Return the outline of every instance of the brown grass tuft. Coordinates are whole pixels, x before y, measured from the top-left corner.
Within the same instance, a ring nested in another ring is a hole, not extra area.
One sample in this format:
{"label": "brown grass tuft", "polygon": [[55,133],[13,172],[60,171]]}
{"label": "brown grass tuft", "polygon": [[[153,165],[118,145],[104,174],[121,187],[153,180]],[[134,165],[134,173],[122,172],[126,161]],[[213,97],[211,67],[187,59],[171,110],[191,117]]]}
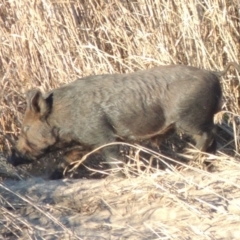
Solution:
{"label": "brown grass tuft", "polygon": [[[2,0],[0,6],[0,150],[5,157],[9,153],[11,145],[9,138],[15,139],[18,135],[25,106],[24,94],[27,89],[37,87],[45,91],[74,80],[79,77],[95,74],[121,72],[131,72],[135,70],[148,68],[162,64],[178,63],[214,70],[222,70],[228,61],[240,62],[240,17],[238,0],[204,0],[158,1],[150,0],[126,1],[112,0],[66,1],[38,0],[30,1]],[[221,239],[221,233],[224,239],[238,239],[239,209],[237,201],[239,197],[239,142],[240,120],[239,73],[232,69],[222,81],[224,96],[223,112],[215,119],[219,125],[217,136],[219,144],[218,156],[204,156],[214,160],[218,170],[212,174],[190,165],[182,167],[179,172],[170,166],[173,172],[169,173],[153,170],[148,166],[138,179],[130,179],[110,186],[106,192],[102,192],[105,186],[101,181],[88,184],[95,190],[90,193],[74,184],[69,190],[50,183],[18,183],[18,187],[30,195],[25,196],[11,185],[0,185],[0,226],[4,239],[27,238],[56,239],[63,235],[69,239],[93,239],[89,232],[104,231],[111,232],[117,236],[122,235],[129,239],[172,239],[188,239],[190,235],[194,239]],[[81,198],[82,202],[74,202],[75,208],[59,196],[55,197],[51,195],[47,204],[32,193],[26,186],[36,188],[40,195],[47,184],[53,192],[54,186],[63,191],[63,196],[70,199],[72,195],[68,191],[76,192],[83,191],[85,197]],[[87,216],[97,209],[107,210],[117,217],[111,222],[95,223],[88,228],[81,228],[81,233],[72,229],[74,218],[83,218],[82,226],[85,221],[92,221]],[[6,175],[16,179],[26,178],[25,168],[15,169],[9,168],[3,156],[0,160],[0,178]],[[140,230],[136,213],[147,216],[140,221]],[[177,148],[170,140],[165,142],[168,147]],[[155,210],[144,211],[145,206],[150,207],[152,203]],[[72,225],[66,224],[66,217],[70,217]],[[223,231],[225,226],[229,226],[230,231]],[[163,162],[165,156],[157,156]],[[116,215],[116,209],[122,209]],[[47,226],[49,233],[43,229]],[[64,214],[63,222],[59,221]],[[120,218],[118,214],[126,217]],[[60,205],[56,205],[55,199]],[[60,211],[65,212],[61,216]]]}

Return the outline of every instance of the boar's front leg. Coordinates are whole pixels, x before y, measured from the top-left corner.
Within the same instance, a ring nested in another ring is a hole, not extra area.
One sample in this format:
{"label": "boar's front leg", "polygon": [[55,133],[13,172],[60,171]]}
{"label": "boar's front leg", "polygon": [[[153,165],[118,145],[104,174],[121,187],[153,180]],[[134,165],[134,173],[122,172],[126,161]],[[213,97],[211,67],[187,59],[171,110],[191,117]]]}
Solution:
{"label": "boar's front leg", "polygon": [[[61,179],[64,177],[64,172],[65,168],[70,166],[70,164],[76,161],[81,160],[83,156],[89,152],[91,150],[84,150],[81,148],[74,148],[65,151],[63,156],[63,160],[57,167],[50,176],[49,178],[52,180],[56,180]],[[114,145],[112,146],[108,146],[103,148],[101,152],[109,165],[111,168],[114,177],[124,177],[124,175],[122,171],[123,166],[123,162],[121,161],[121,157],[119,153],[119,147],[118,145]]]}
{"label": "boar's front leg", "polygon": [[123,172],[123,162],[119,153],[119,145],[111,145],[113,146],[108,146],[103,149],[102,152],[107,162],[111,168],[112,172],[114,177],[123,177],[125,176]]}
{"label": "boar's front leg", "polygon": [[[101,149],[101,153],[111,169],[113,174],[110,175],[118,177],[124,177],[123,171],[123,160],[120,154],[119,148],[119,144],[114,144],[117,140],[119,136],[116,134],[117,128],[116,126],[115,128],[113,122],[117,122],[116,118],[114,121],[107,116],[108,115],[103,115],[95,125],[95,129],[93,139],[92,137],[92,142],[95,142],[93,149],[95,149],[99,147],[104,147]],[[105,144],[109,144],[114,143],[109,146],[104,146]],[[121,129],[124,128],[121,125]]]}
{"label": "boar's front leg", "polygon": [[[110,167],[112,171],[112,175],[118,177],[124,177],[124,175],[122,171],[123,169],[123,162],[119,153],[119,145],[116,144],[116,145],[107,146],[102,149],[101,152],[101,153],[106,161]],[[89,149],[84,151],[84,150],[76,148],[65,152],[64,155],[65,164],[64,167],[69,166],[72,162],[83,159],[81,158],[91,150]]]}
{"label": "boar's front leg", "polygon": [[63,160],[57,167],[50,176],[49,178],[52,180],[56,180],[61,179],[64,177],[64,172],[65,168],[70,166],[71,164],[72,163],[76,161],[81,160],[84,155],[87,154],[88,151],[81,148],[75,148],[67,150],[66,150],[63,155]]}

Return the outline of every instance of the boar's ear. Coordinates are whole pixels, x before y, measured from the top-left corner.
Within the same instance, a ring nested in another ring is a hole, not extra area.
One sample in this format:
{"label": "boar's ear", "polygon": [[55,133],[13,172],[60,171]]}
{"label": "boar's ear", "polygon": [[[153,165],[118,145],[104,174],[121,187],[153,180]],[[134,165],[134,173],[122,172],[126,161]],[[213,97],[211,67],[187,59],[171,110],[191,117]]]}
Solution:
{"label": "boar's ear", "polygon": [[52,94],[51,94],[45,99],[42,94],[40,90],[35,89],[27,92],[27,108],[34,112],[35,113],[40,114],[40,117],[48,117],[46,116],[50,113],[52,105]]}

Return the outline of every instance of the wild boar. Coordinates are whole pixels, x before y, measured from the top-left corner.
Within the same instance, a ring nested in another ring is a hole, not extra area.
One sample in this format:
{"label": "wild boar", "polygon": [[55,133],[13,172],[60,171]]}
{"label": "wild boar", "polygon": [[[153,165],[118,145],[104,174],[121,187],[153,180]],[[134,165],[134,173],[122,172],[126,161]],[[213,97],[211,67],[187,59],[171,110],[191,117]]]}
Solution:
{"label": "wild boar", "polygon": [[[32,162],[52,151],[74,146],[79,146],[83,149],[91,150],[105,144],[117,141],[130,142],[140,142],[163,134],[172,129],[181,131],[193,136],[196,142],[196,146],[200,151],[212,152],[216,151],[216,143],[212,131],[214,127],[213,119],[215,114],[221,110],[222,89],[218,78],[225,74],[230,66],[240,69],[239,65],[235,63],[229,63],[222,72],[209,71],[190,66],[178,65],[160,66],[127,74],[110,74],[85,77],[44,94],[38,90],[30,90],[26,96],[27,106],[19,138],[8,161],[15,166],[20,164]],[[120,159],[118,146],[112,145],[103,149],[102,154],[112,168],[118,168]]]}

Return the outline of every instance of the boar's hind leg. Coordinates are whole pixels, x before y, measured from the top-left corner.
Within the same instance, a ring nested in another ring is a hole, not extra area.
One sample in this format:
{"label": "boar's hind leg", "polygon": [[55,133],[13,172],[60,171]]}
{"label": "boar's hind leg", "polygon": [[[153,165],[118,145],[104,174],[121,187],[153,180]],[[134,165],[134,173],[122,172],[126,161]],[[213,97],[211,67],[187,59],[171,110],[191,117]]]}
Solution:
{"label": "boar's hind leg", "polygon": [[176,125],[177,128],[192,136],[195,139],[196,143],[196,147],[200,150],[204,152],[213,153],[215,153],[216,149],[216,143],[213,131],[214,133],[215,126],[213,122],[213,117],[215,117],[211,114],[205,115],[196,114],[194,115],[189,113],[182,117],[181,119]]}
{"label": "boar's hind leg", "polygon": [[216,151],[216,145],[217,147],[216,141],[212,132],[205,132],[199,135],[194,135],[194,138],[196,142],[196,147],[200,150],[209,153],[213,153],[213,155]]}

